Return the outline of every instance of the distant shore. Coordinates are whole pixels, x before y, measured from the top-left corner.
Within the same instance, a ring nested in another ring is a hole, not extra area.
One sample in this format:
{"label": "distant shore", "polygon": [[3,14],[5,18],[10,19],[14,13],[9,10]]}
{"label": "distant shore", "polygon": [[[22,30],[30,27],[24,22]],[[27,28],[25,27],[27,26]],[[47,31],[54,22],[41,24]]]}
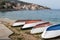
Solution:
{"label": "distant shore", "polygon": [[50,9],[50,8],[39,5],[31,3],[23,2],[22,1],[16,2],[5,1],[1,1],[3,2],[0,2],[0,11],[10,11],[23,10],[39,10]]}

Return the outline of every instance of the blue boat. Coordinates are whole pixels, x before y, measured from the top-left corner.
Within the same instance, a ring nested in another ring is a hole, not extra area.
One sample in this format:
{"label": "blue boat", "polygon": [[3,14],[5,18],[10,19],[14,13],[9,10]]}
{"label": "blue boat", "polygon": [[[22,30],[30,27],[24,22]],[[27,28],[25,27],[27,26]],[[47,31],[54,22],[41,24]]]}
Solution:
{"label": "blue boat", "polygon": [[53,38],[59,36],[60,36],[60,24],[58,24],[50,26],[47,28],[46,29],[42,34],[42,36],[41,34],[42,38],[48,39],[49,38]]}

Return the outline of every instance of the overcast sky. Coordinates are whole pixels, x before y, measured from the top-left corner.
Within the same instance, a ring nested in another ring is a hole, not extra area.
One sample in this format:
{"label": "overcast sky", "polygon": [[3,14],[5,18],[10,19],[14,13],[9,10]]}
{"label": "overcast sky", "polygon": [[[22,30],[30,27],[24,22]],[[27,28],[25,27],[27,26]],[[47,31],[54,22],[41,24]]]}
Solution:
{"label": "overcast sky", "polygon": [[32,3],[38,4],[49,7],[53,9],[60,9],[60,0],[21,0],[24,1]]}

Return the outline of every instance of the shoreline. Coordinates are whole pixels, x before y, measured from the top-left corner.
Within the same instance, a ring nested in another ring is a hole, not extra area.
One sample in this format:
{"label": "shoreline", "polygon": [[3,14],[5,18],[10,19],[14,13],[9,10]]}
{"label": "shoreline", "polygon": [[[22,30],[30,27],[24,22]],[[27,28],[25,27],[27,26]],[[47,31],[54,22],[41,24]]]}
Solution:
{"label": "shoreline", "polygon": [[[27,11],[23,9],[20,10],[12,9],[11,9],[0,9],[0,12],[4,12],[15,11]],[[39,9],[42,10],[52,10],[50,9]],[[37,11],[35,10],[27,10],[29,11]]]}
{"label": "shoreline", "polygon": [[[10,26],[17,20],[12,20],[8,18],[0,18],[0,22],[3,22],[1,23],[0,24],[6,25],[4,26],[8,28],[15,33],[12,33],[14,34],[9,35],[9,38],[13,40],[29,40],[27,39],[32,40],[44,40],[46,39],[42,39],[39,35],[40,35],[42,34],[37,34],[33,35],[28,32],[31,30],[21,30],[22,25],[21,27],[14,27]],[[60,37],[56,37],[58,38],[48,39],[49,40],[60,40]]]}

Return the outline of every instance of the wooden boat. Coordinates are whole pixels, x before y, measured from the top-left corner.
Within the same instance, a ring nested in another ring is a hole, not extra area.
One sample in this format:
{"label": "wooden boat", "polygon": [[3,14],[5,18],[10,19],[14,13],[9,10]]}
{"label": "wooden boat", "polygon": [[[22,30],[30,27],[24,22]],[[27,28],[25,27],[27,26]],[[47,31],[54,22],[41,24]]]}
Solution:
{"label": "wooden boat", "polygon": [[33,23],[38,21],[42,21],[40,20],[17,20],[16,22],[15,20],[15,24],[14,22],[12,26],[17,27],[15,26],[20,26],[26,24]]}
{"label": "wooden boat", "polygon": [[24,22],[15,22],[12,26],[16,27],[19,26],[24,25],[26,23]]}
{"label": "wooden boat", "polygon": [[21,28],[23,29],[27,29],[32,28],[37,25],[40,24],[45,23],[45,21],[38,21],[34,20],[36,21],[32,20],[34,21],[27,21],[26,24]]}
{"label": "wooden boat", "polygon": [[48,26],[52,25],[51,24],[50,22],[46,22],[44,23],[36,25],[34,28],[31,28],[33,29],[29,32],[32,34],[40,33],[44,31],[47,27]]}
{"label": "wooden boat", "polygon": [[46,39],[50,38],[54,38],[55,37],[60,36],[60,24],[57,24],[50,26],[45,29],[47,30],[44,30],[44,31],[41,36],[41,37]]}

